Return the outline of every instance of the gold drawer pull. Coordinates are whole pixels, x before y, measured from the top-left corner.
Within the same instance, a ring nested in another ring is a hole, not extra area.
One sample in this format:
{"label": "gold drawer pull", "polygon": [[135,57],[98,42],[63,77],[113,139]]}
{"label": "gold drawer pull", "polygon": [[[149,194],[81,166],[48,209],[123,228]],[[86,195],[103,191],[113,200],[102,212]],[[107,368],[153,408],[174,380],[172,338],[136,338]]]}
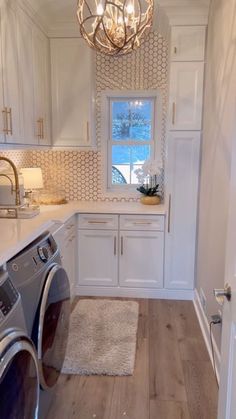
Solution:
{"label": "gold drawer pull", "polygon": [[137,221],[139,222],[135,222],[132,224],[139,225],[150,225],[154,222],[141,221]]}
{"label": "gold drawer pull", "polygon": [[123,236],[121,236],[121,257],[123,255],[124,251],[124,243]]}
{"label": "gold drawer pull", "polygon": [[93,220],[95,221],[92,220],[87,222],[90,224],[106,224],[109,222],[105,221],[97,221]]}

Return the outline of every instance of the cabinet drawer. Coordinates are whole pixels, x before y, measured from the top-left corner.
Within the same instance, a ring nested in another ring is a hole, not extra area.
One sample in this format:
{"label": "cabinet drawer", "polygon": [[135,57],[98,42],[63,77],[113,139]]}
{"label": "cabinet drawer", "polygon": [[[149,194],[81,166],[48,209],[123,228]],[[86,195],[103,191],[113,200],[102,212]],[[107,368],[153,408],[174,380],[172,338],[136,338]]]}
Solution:
{"label": "cabinet drawer", "polygon": [[79,228],[82,229],[99,229],[106,230],[106,229],[110,230],[110,229],[114,230],[118,229],[118,215],[100,214],[82,214],[84,215],[79,215]]}
{"label": "cabinet drawer", "polygon": [[128,216],[130,215],[121,215],[120,218],[120,229],[123,230],[141,230],[150,231],[148,230],[164,231],[164,216],[152,215],[154,216],[139,215],[135,216],[135,215]]}

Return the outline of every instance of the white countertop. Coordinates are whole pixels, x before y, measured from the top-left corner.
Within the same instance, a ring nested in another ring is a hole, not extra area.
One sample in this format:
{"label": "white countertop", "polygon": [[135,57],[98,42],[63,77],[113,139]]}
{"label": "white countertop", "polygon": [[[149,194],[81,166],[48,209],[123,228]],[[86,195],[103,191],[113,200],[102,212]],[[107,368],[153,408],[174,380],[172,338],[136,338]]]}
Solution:
{"label": "white countertop", "polygon": [[64,205],[42,206],[40,214],[31,219],[0,219],[0,266],[29,244],[45,231],[53,227],[54,223],[64,223],[72,216],[77,213],[96,213],[119,214],[130,214],[153,215],[165,215],[166,209],[164,205],[144,205],[140,203],[114,202],[86,201],[76,201]]}

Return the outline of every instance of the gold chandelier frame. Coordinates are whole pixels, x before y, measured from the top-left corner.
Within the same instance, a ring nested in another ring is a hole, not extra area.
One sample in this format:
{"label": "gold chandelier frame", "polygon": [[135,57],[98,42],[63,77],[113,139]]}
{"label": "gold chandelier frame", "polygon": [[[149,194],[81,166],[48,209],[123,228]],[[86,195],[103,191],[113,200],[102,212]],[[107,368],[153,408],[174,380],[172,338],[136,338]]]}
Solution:
{"label": "gold chandelier frame", "polygon": [[123,55],[131,52],[139,47],[150,29],[153,22],[154,0],[78,0],[77,15],[80,26],[80,30],[82,37],[86,40],[90,47],[102,53],[110,55]]}

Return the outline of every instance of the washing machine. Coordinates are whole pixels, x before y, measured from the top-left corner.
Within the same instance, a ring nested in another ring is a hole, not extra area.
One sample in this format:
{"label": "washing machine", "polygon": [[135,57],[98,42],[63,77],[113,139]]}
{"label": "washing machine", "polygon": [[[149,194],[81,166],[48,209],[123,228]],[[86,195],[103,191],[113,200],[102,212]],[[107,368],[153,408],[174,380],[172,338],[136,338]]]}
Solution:
{"label": "washing machine", "polygon": [[40,383],[39,414],[39,418],[45,419],[53,396],[53,392],[61,371],[65,356],[69,329],[70,307],[70,283],[66,272],[62,266],[58,247],[55,241],[49,232],[46,232],[9,261],[7,265],[8,274],[14,285],[20,293],[28,332],[36,348],[38,363]]}
{"label": "washing machine", "polygon": [[0,268],[0,419],[35,419],[38,417],[39,395],[39,378],[37,357],[34,346],[27,333],[21,301],[21,298],[19,293],[12,283],[7,273]]}

